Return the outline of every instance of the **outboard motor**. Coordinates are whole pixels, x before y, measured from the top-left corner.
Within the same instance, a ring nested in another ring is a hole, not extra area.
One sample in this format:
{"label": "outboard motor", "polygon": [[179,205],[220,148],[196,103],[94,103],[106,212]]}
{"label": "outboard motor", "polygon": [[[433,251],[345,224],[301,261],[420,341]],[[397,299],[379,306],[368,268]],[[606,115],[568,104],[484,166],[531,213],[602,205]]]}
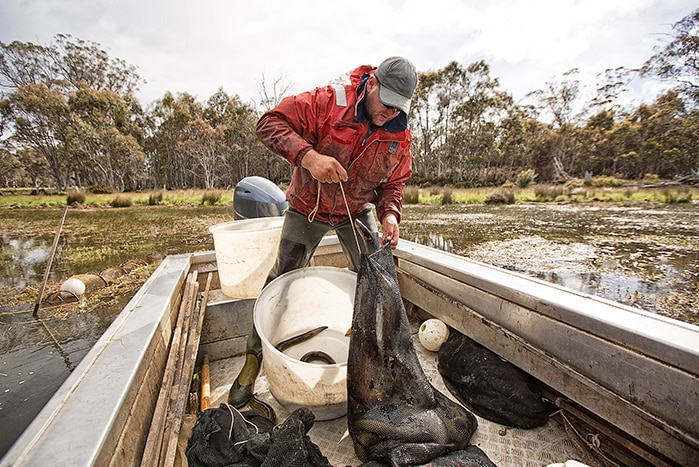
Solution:
{"label": "outboard motor", "polygon": [[288,207],[284,192],[272,182],[265,178],[257,176],[250,176],[243,179],[236,185],[233,199],[234,219],[238,220],[265,217],[269,217],[282,216]]}

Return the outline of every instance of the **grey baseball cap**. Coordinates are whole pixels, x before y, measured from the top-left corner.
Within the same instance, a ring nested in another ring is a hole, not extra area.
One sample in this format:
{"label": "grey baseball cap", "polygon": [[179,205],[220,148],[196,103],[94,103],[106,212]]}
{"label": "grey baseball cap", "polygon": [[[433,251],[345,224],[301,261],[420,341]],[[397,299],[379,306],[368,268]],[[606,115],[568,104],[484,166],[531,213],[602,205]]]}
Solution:
{"label": "grey baseball cap", "polygon": [[379,65],[374,74],[379,83],[379,100],[386,106],[398,108],[408,115],[412,97],[418,82],[418,78],[415,66],[405,58],[395,56],[387,59]]}

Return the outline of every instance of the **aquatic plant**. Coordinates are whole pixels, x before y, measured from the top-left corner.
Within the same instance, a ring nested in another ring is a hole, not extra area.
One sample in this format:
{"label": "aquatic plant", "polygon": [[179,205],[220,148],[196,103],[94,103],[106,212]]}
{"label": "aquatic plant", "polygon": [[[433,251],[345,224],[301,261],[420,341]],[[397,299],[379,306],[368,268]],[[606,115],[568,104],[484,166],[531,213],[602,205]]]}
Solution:
{"label": "aquatic plant", "polygon": [[442,189],[442,193],[441,204],[444,205],[451,204],[454,202],[452,198],[453,189],[446,187]]}
{"label": "aquatic plant", "polygon": [[105,185],[93,185],[88,188],[88,189],[90,193],[95,194],[113,194],[114,190],[110,187]]}
{"label": "aquatic plant", "polygon": [[133,204],[133,202],[131,198],[126,196],[121,195],[117,195],[112,201],[111,203],[110,203],[112,207],[117,208],[131,207]]}
{"label": "aquatic plant", "polygon": [[553,185],[538,185],[534,187],[535,197],[536,195],[537,200],[544,201],[549,201],[554,200],[561,196],[567,195],[566,190],[563,186]]}
{"label": "aquatic plant", "polygon": [[415,186],[407,186],[404,191],[404,204],[419,204],[420,198],[419,187]]}
{"label": "aquatic plant", "polygon": [[498,190],[487,197],[484,202],[486,204],[515,204],[515,193],[511,190]]}
{"label": "aquatic plant", "polygon": [[534,182],[537,176],[537,175],[533,169],[527,169],[527,170],[520,172],[517,176],[515,184],[520,188],[527,188],[531,186]]}
{"label": "aquatic plant", "polygon": [[72,189],[68,190],[66,202],[68,205],[72,205],[73,203],[84,204],[86,199],[86,195],[84,190],[78,189]]}
{"label": "aquatic plant", "polygon": [[217,190],[212,191],[207,191],[202,194],[202,199],[201,204],[203,205],[208,204],[213,206],[221,201],[222,197],[222,192]]}
{"label": "aquatic plant", "polygon": [[149,206],[157,205],[161,203],[163,199],[163,195],[162,191],[158,191],[149,194],[148,203]]}

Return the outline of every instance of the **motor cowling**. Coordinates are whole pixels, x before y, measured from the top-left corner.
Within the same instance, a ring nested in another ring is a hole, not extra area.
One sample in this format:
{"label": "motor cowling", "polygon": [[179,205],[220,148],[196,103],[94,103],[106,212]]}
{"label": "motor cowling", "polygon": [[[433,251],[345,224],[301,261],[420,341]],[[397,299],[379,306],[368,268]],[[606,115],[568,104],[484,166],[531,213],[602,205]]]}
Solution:
{"label": "motor cowling", "polygon": [[251,176],[243,179],[237,184],[234,191],[233,206],[235,220],[247,219],[263,217],[269,217],[282,216],[288,207],[284,192],[279,187],[269,180],[263,177],[257,176]]}

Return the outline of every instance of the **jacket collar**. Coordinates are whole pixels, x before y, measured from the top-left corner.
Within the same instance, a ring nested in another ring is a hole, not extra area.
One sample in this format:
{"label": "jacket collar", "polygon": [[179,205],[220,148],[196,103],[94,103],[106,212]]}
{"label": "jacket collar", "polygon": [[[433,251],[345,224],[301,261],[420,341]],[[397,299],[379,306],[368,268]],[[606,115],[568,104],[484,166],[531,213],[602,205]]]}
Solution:
{"label": "jacket collar", "polygon": [[[363,75],[357,90],[358,99],[355,108],[355,118],[357,121],[369,123],[365,110],[364,102],[366,98],[366,84],[370,76],[368,73]],[[402,132],[407,129],[408,125],[407,115],[401,110],[398,115],[379,128],[394,133]]]}

